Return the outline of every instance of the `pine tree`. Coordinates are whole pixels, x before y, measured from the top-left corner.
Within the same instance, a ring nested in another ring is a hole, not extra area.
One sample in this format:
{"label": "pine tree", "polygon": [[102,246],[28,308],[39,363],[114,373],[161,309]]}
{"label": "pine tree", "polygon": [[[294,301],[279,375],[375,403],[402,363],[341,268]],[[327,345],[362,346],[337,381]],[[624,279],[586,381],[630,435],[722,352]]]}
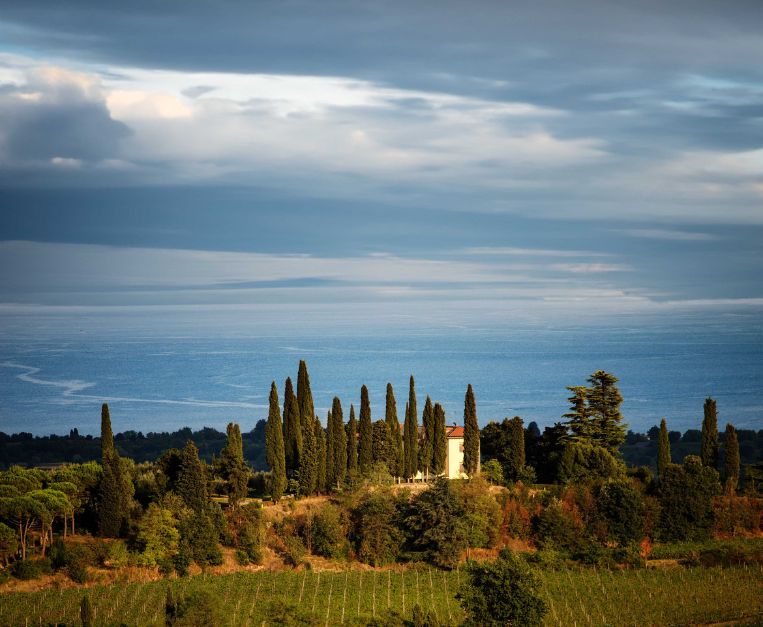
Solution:
{"label": "pine tree", "polygon": [[471,384],[469,383],[465,397],[464,414],[464,471],[469,475],[475,474],[479,469],[479,457],[480,453],[479,444],[479,431],[476,408],[476,402]]}
{"label": "pine tree", "polygon": [[324,493],[326,490],[326,473],[327,469],[326,458],[326,440],[325,431],[319,419],[316,417],[314,420],[314,430],[316,445],[316,455],[317,459],[316,470],[316,493]]}
{"label": "pine tree", "polygon": [[359,425],[359,448],[358,461],[359,469],[362,474],[366,475],[370,472],[373,460],[372,425],[371,410],[367,387],[364,384],[361,389],[361,401]]}
{"label": "pine tree", "polygon": [[289,476],[293,476],[300,466],[300,459],[302,451],[302,434],[299,404],[293,390],[293,386],[291,378],[287,378],[285,384],[283,418],[283,431],[286,465],[287,472]]}
{"label": "pine tree", "polygon": [[230,422],[227,426],[227,442],[221,453],[216,465],[220,475],[225,479],[229,503],[232,509],[236,508],[240,500],[246,497],[248,492],[249,469],[243,457],[243,443],[239,425]]}
{"label": "pine tree", "polygon": [[338,487],[344,482],[347,468],[347,440],[340,399],[334,396],[331,415],[333,426],[331,435],[332,443],[331,445],[332,451],[331,461],[333,465],[331,486],[335,485]]}
{"label": "pine tree", "polygon": [[380,419],[373,423],[372,447],[373,465],[382,463],[386,466],[388,462],[389,453],[388,449],[389,437],[389,431],[385,420]]}
{"label": "pine tree", "polygon": [[406,468],[405,476],[410,479],[416,476],[418,465],[418,421],[414,377],[411,375],[409,383],[409,398],[406,410],[406,418],[404,432]]}
{"label": "pine tree", "polygon": [[573,395],[567,399],[571,406],[569,412],[564,414],[563,417],[568,419],[566,423],[571,432],[569,439],[576,441],[587,441],[591,439],[592,435],[592,426],[587,404],[588,388],[584,386],[568,386],[567,388]]}
{"label": "pine tree", "polygon": [[434,423],[434,411],[430,397],[427,395],[424,408],[422,415],[423,433],[420,443],[418,454],[418,470],[428,478],[430,469],[433,465],[432,460],[433,455]]}
{"label": "pine tree", "polygon": [[717,410],[716,401],[711,398],[706,398],[704,405],[704,416],[702,424],[700,454],[703,465],[708,466],[714,469],[718,468],[719,447],[717,421]]}
{"label": "pine tree", "polygon": [[287,479],[286,474],[285,453],[281,418],[277,388],[274,380],[271,385],[269,400],[269,412],[265,430],[266,444],[266,461],[271,470],[271,497],[274,502],[279,501],[285,489]]}
{"label": "pine tree", "polygon": [[206,509],[208,502],[208,495],[205,466],[198,454],[198,449],[192,440],[188,440],[181,454],[180,470],[178,474],[177,491],[187,506],[198,514]]}
{"label": "pine tree", "polygon": [[525,465],[525,435],[523,422],[520,416],[516,416],[508,421],[509,431],[509,436],[507,449],[505,453],[504,475],[508,480],[517,481]]}
{"label": "pine tree", "polygon": [[660,427],[658,443],[658,458],[657,462],[658,472],[658,477],[663,478],[666,469],[671,462],[671,458],[670,443],[666,421],[663,417],[660,424]]}
{"label": "pine tree", "polygon": [[614,375],[598,370],[591,375],[588,380],[590,386],[587,391],[588,411],[590,416],[592,433],[595,443],[607,448],[612,455],[619,456],[619,447],[624,442],[627,425],[623,424],[620,408],[623,399],[616,384],[619,380]]}
{"label": "pine tree", "polygon": [[389,436],[389,440],[387,448],[389,459],[389,472],[393,477],[397,477],[401,476],[400,468],[402,464],[402,436],[397,416],[396,403],[393,388],[391,383],[387,383],[386,392],[385,415],[385,420],[387,424]]}
{"label": "pine tree", "polygon": [[102,459],[105,459],[108,452],[115,451],[110,414],[108,404],[103,403],[101,413],[101,447]]}
{"label": "pine tree", "polygon": [[725,454],[724,473],[726,489],[730,495],[735,494],[738,487],[740,471],[740,454],[737,434],[733,425],[727,423],[725,433]]}
{"label": "pine tree", "polygon": [[347,454],[347,466],[348,474],[353,475],[357,472],[358,468],[357,435],[357,422],[355,416],[354,404],[351,404],[349,421],[346,426]]}
{"label": "pine tree", "polygon": [[445,414],[444,409],[441,404],[436,403],[434,407],[434,433],[433,437],[432,470],[433,474],[438,475],[444,472],[447,449],[447,440],[445,428]]}

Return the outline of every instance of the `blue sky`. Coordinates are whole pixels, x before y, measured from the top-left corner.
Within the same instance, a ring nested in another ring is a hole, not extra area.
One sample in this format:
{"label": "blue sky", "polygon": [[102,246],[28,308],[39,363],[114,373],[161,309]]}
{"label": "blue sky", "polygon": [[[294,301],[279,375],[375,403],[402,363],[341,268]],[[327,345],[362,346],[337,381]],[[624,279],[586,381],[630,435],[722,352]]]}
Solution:
{"label": "blue sky", "polygon": [[759,2],[438,2],[189,2],[154,3],[0,2],[0,310],[13,312],[118,307],[259,307],[315,305],[410,312],[478,318],[490,312],[548,319],[591,315],[759,312],[763,301],[763,8]]}

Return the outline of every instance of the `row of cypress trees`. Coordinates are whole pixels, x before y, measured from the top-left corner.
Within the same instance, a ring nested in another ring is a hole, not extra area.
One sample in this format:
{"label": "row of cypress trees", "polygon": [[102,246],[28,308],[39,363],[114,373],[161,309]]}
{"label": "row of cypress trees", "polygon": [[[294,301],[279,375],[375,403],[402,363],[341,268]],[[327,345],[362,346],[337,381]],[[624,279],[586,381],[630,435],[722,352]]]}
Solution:
{"label": "row of cypress trees", "polygon": [[[444,470],[447,446],[444,408],[427,397],[422,415],[423,429],[420,434],[414,377],[410,377],[408,398],[402,432],[398,421],[396,401],[392,385],[387,383],[385,417],[373,423],[368,390],[364,384],[361,388],[359,418],[356,419],[354,404],[350,406],[349,418],[346,424],[340,399],[335,396],[327,416],[325,431],[315,412],[306,363],[303,359],[299,364],[296,395],[291,378],[287,378],[284,387],[283,418],[281,413],[276,382],[271,383],[269,414],[266,429],[266,457],[272,473],[274,500],[281,497],[289,480],[295,481],[301,495],[310,495],[337,488],[348,479],[368,475],[376,469],[383,469],[400,480],[410,480],[420,472],[425,476],[441,474]],[[469,384],[465,401],[465,431],[464,470],[472,475],[479,468],[479,432],[473,390]]]}
{"label": "row of cypress trees", "polygon": [[[703,412],[703,418],[700,441],[700,458],[704,466],[719,470],[719,458],[720,448],[717,421],[717,404],[715,400],[709,397],[704,401]],[[728,423],[725,429],[725,455],[723,467],[723,476],[727,491],[732,494],[737,490],[740,476],[740,458],[739,445],[736,430],[732,424]],[[671,462],[670,444],[666,420],[662,418],[658,442],[658,476],[662,476],[666,468]]]}

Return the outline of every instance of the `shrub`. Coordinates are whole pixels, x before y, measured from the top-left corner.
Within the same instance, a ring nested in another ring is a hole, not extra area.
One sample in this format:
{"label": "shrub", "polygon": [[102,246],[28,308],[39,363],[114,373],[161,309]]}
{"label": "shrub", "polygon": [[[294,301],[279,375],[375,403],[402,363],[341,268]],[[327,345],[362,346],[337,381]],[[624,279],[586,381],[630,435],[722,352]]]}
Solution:
{"label": "shrub", "polygon": [[307,553],[307,550],[301,538],[295,535],[289,535],[283,539],[285,550],[285,556],[288,562],[294,566],[300,565],[304,560]]}
{"label": "shrub", "polygon": [[391,495],[382,491],[376,491],[365,496],[358,505],[351,512],[353,527],[353,537],[358,557],[361,561],[374,566],[380,566],[391,563],[398,558],[404,538],[402,533],[395,524],[398,514],[397,503]]}
{"label": "shrub", "polygon": [[165,624],[174,627],[204,627],[221,624],[223,617],[218,603],[213,594],[207,591],[201,590],[174,603],[169,593],[165,613]]}
{"label": "shrub", "polygon": [[120,540],[115,540],[109,547],[108,556],[106,561],[108,565],[114,568],[120,568],[128,565],[130,557],[126,544]]}
{"label": "shrub", "polygon": [[763,519],[763,499],[747,497],[723,496],[713,499],[713,516],[714,520],[713,531],[718,534],[730,535],[759,533],[762,529]]}
{"label": "shrub", "polygon": [[539,582],[535,574],[521,557],[504,549],[496,561],[473,564],[468,568],[468,578],[456,595],[466,614],[464,625],[494,627],[509,625],[521,625],[530,627],[540,625],[547,610],[546,603],[539,594]]}
{"label": "shrub", "polygon": [[481,465],[481,473],[489,482],[495,485],[505,485],[505,480],[502,467],[498,460],[492,459]]}
{"label": "shrub", "polygon": [[555,500],[542,510],[534,519],[534,529],[536,542],[540,548],[552,547],[558,549],[570,551],[578,549],[581,545],[583,534],[582,524],[572,513],[564,509],[560,501]]}
{"label": "shrub", "polygon": [[327,504],[312,518],[311,525],[312,550],[314,554],[329,558],[336,558],[347,553],[347,544],[345,528],[339,509],[332,505]]}
{"label": "shrub", "polygon": [[600,488],[598,499],[598,513],[606,524],[609,539],[623,545],[640,540],[643,536],[644,531],[645,509],[644,502],[641,492],[627,479],[609,481]]}
{"label": "shrub", "polygon": [[700,540],[709,536],[713,519],[713,497],[720,492],[720,485],[717,471],[702,464],[697,456],[687,456],[684,465],[669,464],[660,479],[659,492],[661,511],[658,531],[661,540]]}
{"label": "shrub", "polygon": [[52,572],[50,560],[45,558],[36,560],[19,560],[13,563],[11,570],[11,574],[15,577],[21,580],[30,580]]}

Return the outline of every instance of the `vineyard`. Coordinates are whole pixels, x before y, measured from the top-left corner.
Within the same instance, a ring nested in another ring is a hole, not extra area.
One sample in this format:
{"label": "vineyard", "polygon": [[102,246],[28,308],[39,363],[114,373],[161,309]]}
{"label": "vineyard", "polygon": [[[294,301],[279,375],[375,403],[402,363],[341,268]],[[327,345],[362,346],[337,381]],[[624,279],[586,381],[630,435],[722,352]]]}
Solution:
{"label": "vineyard", "polygon": [[[435,615],[444,624],[458,624],[464,616],[454,596],[465,572],[428,569],[412,569],[404,571],[370,571],[350,570],[342,572],[286,571],[264,571],[213,576],[203,575],[183,580],[103,586],[87,589],[53,589],[35,593],[14,593],[0,597],[0,625],[17,626],[56,624],[79,625],[80,604],[83,594],[89,595],[95,610],[96,624],[164,625],[164,607],[167,585],[172,585],[177,595],[188,595],[203,590],[210,592],[224,606],[227,625],[266,625],[275,606],[292,605],[313,616],[317,625],[364,624],[374,617],[381,618],[393,611],[410,619],[415,604]],[[546,623],[550,625],[589,625],[686,624],[715,622],[763,616],[763,565],[741,567],[652,570],[566,570],[541,572],[542,592],[549,605]]]}

